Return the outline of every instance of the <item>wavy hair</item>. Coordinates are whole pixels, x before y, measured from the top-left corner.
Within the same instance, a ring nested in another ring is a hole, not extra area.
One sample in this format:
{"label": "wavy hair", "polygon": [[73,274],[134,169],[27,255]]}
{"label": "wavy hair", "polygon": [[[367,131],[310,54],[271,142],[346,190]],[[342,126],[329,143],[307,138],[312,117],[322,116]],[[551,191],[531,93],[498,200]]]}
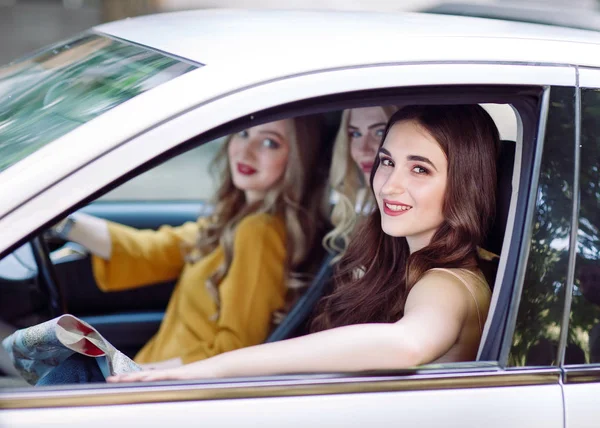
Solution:
{"label": "wavy hair", "polygon": [[[331,212],[331,222],[334,228],[323,237],[323,245],[330,253],[339,253],[332,261],[337,262],[341,257],[348,246],[350,236],[355,227],[357,219],[357,214],[364,212],[366,206],[374,203],[370,192],[365,192],[365,196],[362,200],[358,200],[359,190],[364,189],[367,183],[363,183],[363,174],[351,157],[350,142],[348,130],[352,109],[347,109],[342,114],[340,125],[335,140],[329,178],[329,187],[337,194],[337,200]],[[397,109],[395,106],[381,106],[388,120]]]}
{"label": "wavy hair", "polygon": [[[360,224],[354,236],[361,238],[352,240],[336,271],[333,292],[322,299],[318,306],[318,315],[312,320],[311,331],[317,331],[345,325],[370,322],[395,322],[403,316],[406,298],[411,288],[431,268],[462,268],[473,269],[477,267],[476,247],[481,244],[494,218],[496,185],[496,163],[499,145],[499,133],[489,114],[478,105],[405,106],[391,117],[385,132],[384,141],[392,125],[404,121],[414,121],[435,138],[446,156],[448,163],[448,175],[442,210],[444,220],[427,246],[411,254],[405,237],[393,237],[385,234],[381,228],[381,215],[378,208]],[[380,161],[377,157],[371,176],[371,186]]]}
{"label": "wavy hair", "polygon": [[279,216],[284,220],[286,232],[288,300],[293,299],[310,278],[306,277],[306,272],[311,260],[311,250],[318,242],[325,224],[324,193],[323,179],[318,172],[320,166],[317,161],[321,142],[320,129],[320,119],[316,116],[304,116],[291,119],[291,131],[289,135],[290,150],[285,171],[279,182],[267,192],[264,199],[251,204],[246,204],[244,192],[234,186],[227,156],[228,146],[233,136],[228,137],[215,159],[216,163],[221,169],[221,184],[213,199],[215,210],[210,223],[199,232],[192,258],[187,259],[193,262],[211,253],[220,245],[224,250],[224,261],[207,280],[206,286],[219,307],[218,286],[227,274],[233,259],[233,249],[236,227],[248,215],[266,213]]}

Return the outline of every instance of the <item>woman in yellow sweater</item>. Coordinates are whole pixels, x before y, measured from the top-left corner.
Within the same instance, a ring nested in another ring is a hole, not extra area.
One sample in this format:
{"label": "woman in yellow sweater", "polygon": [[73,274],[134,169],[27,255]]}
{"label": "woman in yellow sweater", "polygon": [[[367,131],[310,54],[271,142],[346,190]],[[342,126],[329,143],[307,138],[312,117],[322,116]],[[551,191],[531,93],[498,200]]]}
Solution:
{"label": "woman in yellow sweater", "polygon": [[[199,360],[227,351],[260,343],[265,340],[275,314],[285,308],[286,302],[302,284],[297,275],[308,263],[311,247],[319,245],[319,232],[323,225],[324,205],[319,191],[318,174],[307,175],[308,171],[316,172],[319,149],[319,129],[316,117],[300,117],[260,125],[229,136],[219,157],[225,162],[222,184],[216,194],[214,215],[178,227],[164,226],[157,231],[135,229],[86,215],[76,214],[55,228],[63,237],[86,246],[92,254],[93,271],[98,285],[103,291],[118,291],[179,278],[159,330],[134,358],[147,369],[173,367]],[[46,384],[56,383],[52,371],[41,383]],[[68,367],[58,367],[62,373],[60,383],[65,383],[64,373]]]}

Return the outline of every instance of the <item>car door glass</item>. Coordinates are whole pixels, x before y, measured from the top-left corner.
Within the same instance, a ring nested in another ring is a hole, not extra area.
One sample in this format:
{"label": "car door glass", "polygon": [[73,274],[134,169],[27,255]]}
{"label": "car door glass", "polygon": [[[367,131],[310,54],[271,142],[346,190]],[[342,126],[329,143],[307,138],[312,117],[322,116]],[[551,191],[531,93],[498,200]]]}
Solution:
{"label": "car door glass", "polygon": [[[569,328],[569,338],[578,344],[585,356],[585,363],[595,364],[600,362],[600,168],[599,164],[600,154],[600,89],[583,89],[581,94],[582,114],[580,157],[580,202],[575,276]],[[565,364],[572,364],[568,357],[570,351],[567,346],[565,357]]]}
{"label": "car door glass", "polygon": [[220,138],[184,153],[148,171],[129,181],[98,199],[98,201],[198,201],[209,201],[215,193],[218,181],[217,172],[211,168],[217,155],[223,144],[225,138]]}
{"label": "car door glass", "polygon": [[[557,361],[558,343],[564,308],[565,288],[567,277],[572,206],[573,202],[575,97],[573,87],[552,87],[550,95],[550,99],[536,201],[531,244],[509,360],[509,366],[538,366],[555,365]],[[570,341],[570,345],[573,352],[572,361],[581,361],[582,355],[577,348],[579,343]]]}
{"label": "car door glass", "polygon": [[152,50],[98,35],[88,34],[42,51],[35,55],[0,68],[0,172],[74,129],[128,100],[161,84],[197,68],[193,65]]}

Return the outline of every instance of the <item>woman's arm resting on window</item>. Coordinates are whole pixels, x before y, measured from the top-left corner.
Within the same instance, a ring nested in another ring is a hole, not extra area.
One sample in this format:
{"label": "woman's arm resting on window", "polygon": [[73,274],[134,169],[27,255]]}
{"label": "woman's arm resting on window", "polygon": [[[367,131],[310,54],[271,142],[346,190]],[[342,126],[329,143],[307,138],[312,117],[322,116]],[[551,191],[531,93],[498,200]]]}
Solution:
{"label": "woman's arm resting on window", "polygon": [[414,286],[407,299],[404,318],[394,324],[364,324],[341,327],[284,341],[259,345],[222,354],[212,358],[173,369],[133,373],[109,378],[109,382],[122,382],[266,375],[289,373],[332,372],[357,371],[379,369],[400,369],[430,362],[442,355],[455,343],[466,320],[471,297],[463,284],[443,274],[432,273],[427,275]]}

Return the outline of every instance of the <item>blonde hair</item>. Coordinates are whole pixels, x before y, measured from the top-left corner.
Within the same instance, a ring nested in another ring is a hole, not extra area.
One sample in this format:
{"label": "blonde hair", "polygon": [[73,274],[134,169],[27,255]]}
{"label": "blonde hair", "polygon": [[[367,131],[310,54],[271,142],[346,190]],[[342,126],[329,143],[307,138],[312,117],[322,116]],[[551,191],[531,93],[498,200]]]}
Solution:
{"label": "blonde hair", "polygon": [[[323,237],[323,245],[330,253],[339,253],[331,262],[335,262],[339,260],[348,246],[349,240],[357,220],[357,213],[363,213],[369,205],[373,204],[373,197],[368,187],[369,183],[364,183],[363,174],[351,157],[350,142],[348,130],[352,108],[343,111],[339,128],[335,139],[329,178],[329,186],[336,194],[337,199],[330,216],[333,229]],[[394,106],[381,106],[387,121],[398,108]],[[364,197],[358,200],[359,193],[362,188],[364,192]]]}
{"label": "blonde hair", "polygon": [[318,238],[318,234],[325,217],[322,201],[324,191],[316,192],[315,198],[308,198],[308,189],[312,194],[317,189],[311,188],[307,174],[314,170],[320,145],[319,122],[315,116],[304,116],[291,119],[291,130],[289,134],[289,154],[285,172],[279,182],[267,192],[264,199],[251,204],[246,204],[244,192],[235,187],[231,175],[227,152],[228,146],[233,136],[229,136],[215,159],[217,165],[222,167],[222,183],[215,195],[214,202],[215,210],[211,221],[206,227],[201,229],[196,242],[195,251],[189,253],[188,260],[193,262],[211,253],[220,245],[224,250],[224,261],[207,280],[206,286],[219,307],[218,286],[227,274],[233,260],[233,249],[236,227],[248,215],[263,213],[281,216],[285,222],[287,257],[287,277],[288,299],[307,283],[300,270],[309,258],[311,248]]}

